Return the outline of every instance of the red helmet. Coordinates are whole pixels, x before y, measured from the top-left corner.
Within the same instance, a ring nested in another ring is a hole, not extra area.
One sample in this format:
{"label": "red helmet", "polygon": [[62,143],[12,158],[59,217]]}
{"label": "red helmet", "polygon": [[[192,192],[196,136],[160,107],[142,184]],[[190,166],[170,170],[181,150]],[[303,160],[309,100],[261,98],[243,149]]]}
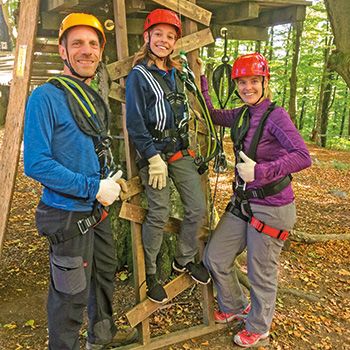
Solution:
{"label": "red helmet", "polygon": [[251,53],[253,54],[248,54],[238,57],[235,61],[233,65],[231,77],[233,79],[249,76],[263,76],[270,80],[270,75],[268,63],[264,56],[259,53]]}
{"label": "red helmet", "polygon": [[174,12],[170,10],[164,9],[156,9],[151,12],[150,12],[146,18],[144,25],[144,32],[151,28],[153,26],[157,24],[167,24],[172,25],[176,27],[177,36],[180,37],[182,31],[181,22],[177,14]]}

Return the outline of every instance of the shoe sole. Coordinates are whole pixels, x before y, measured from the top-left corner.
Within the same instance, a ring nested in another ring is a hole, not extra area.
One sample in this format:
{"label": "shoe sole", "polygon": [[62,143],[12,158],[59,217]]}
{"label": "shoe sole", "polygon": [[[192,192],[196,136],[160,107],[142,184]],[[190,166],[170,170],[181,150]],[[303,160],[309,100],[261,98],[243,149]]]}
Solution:
{"label": "shoe sole", "polygon": [[177,267],[173,261],[172,266],[172,268],[176,271],[180,273],[189,273],[189,274],[193,280],[200,284],[205,285],[207,285],[211,280],[210,276],[209,279],[207,281],[203,281],[199,280],[193,276],[189,270],[186,267],[180,268]]}
{"label": "shoe sole", "polygon": [[237,315],[230,317],[223,320],[220,320],[214,319],[215,323],[223,324],[235,321],[238,321],[245,320],[247,316],[246,315],[242,316],[244,315]]}
{"label": "shoe sole", "polygon": [[269,334],[268,332],[266,336],[265,334],[259,338],[259,340],[252,344],[245,344],[238,342],[236,342],[235,338],[235,336],[233,340],[235,344],[239,345],[241,347],[247,348],[252,347],[256,347],[257,345],[261,346],[259,345],[266,345],[264,344],[258,344],[261,342],[265,340],[268,340],[269,336]]}
{"label": "shoe sole", "polygon": [[170,299],[166,298],[161,301],[156,299],[154,299],[147,295],[147,298],[153,302],[160,304],[161,304],[166,302]]}

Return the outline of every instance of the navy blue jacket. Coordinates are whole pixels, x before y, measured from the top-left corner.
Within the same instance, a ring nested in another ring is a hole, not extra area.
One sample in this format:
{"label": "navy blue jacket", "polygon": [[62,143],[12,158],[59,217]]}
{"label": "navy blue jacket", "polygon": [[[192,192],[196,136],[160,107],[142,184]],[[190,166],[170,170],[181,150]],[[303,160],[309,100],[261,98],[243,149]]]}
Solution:
{"label": "navy blue jacket", "polygon": [[[150,72],[151,70],[160,72],[170,89],[176,91],[176,81],[175,77],[176,71],[174,68],[168,72],[159,69],[154,65],[148,66],[144,63],[135,66],[129,74],[126,83],[126,115],[127,129],[130,137],[133,142],[140,157],[144,159],[148,159],[153,156],[164,151],[167,145],[171,141],[170,137],[159,142],[153,138],[150,131],[154,130],[163,131],[169,129],[176,129],[175,117],[170,104],[166,99],[164,92],[157,81]],[[178,139],[176,146],[176,151],[184,148]]]}

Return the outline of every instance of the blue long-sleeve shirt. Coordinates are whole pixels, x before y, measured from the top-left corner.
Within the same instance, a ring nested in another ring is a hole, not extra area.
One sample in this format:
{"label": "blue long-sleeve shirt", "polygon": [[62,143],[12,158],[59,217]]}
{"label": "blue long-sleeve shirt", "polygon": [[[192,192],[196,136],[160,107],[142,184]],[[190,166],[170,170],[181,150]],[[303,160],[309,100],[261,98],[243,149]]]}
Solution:
{"label": "blue long-sleeve shirt", "polygon": [[80,130],[73,117],[67,104],[65,93],[51,84],[46,83],[33,91],[27,103],[25,115],[24,140],[24,166],[25,174],[40,182],[44,187],[41,200],[47,205],[60,209],[71,211],[91,211],[99,188],[100,174],[100,165],[94,147],[93,139]]}

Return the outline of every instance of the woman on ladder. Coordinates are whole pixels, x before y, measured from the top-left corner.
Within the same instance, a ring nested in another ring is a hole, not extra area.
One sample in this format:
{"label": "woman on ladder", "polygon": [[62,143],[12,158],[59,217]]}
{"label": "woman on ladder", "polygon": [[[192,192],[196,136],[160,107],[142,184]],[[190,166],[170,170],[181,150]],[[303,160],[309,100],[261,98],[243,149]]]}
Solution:
{"label": "woman on ladder", "polygon": [[[245,319],[245,328],[234,335],[234,342],[242,347],[249,347],[257,344],[259,340],[268,338],[275,307],[279,256],[284,243],[296,220],[296,212],[290,174],[297,172],[312,165],[309,153],[302,138],[285,110],[271,102],[272,95],[269,86],[270,74],[267,60],[259,52],[238,57],[233,65],[232,76],[236,86],[236,93],[244,103],[242,107],[229,110],[214,109],[208,91],[208,85],[205,76],[201,74],[201,88],[208,108],[215,124],[231,128],[231,137],[233,142],[236,161],[235,187],[233,195],[221,219],[206,248],[203,261],[210,273],[217,288],[217,297],[220,310],[216,310],[214,316],[216,322],[223,323],[239,319]],[[247,259],[248,277],[250,284],[250,304],[242,291],[233,265],[236,258],[247,247]]]}
{"label": "woman on ladder", "polygon": [[164,227],[168,220],[170,205],[169,201],[170,189],[169,178],[172,179],[180,195],[184,210],[184,216],[180,230],[173,268],[179,272],[188,272],[194,280],[202,284],[207,284],[210,280],[209,274],[201,262],[195,264],[195,257],[198,251],[197,233],[203,221],[206,211],[205,197],[202,191],[200,178],[193,160],[193,151],[189,149],[188,120],[187,100],[184,91],[184,83],[180,78],[181,63],[171,59],[177,39],[181,38],[181,22],[176,13],[165,9],[156,9],[147,16],[144,25],[144,44],[140,50],[135,56],[133,66],[126,83],[126,109],[127,129],[137,151],[137,164],[148,202],[148,212],[142,227],[142,238],[145,257],[147,295],[150,300],[159,303],[167,301],[168,297],[164,288],[158,280],[156,261],[162,242]]}

